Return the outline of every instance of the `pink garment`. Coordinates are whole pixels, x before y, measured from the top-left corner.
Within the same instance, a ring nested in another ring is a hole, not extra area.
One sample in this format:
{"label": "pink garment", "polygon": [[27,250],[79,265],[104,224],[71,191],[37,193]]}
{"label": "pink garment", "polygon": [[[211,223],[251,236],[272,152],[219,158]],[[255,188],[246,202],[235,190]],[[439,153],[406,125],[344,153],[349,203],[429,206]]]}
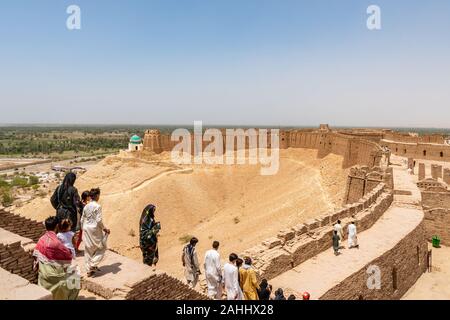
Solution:
{"label": "pink garment", "polygon": [[62,264],[70,264],[72,260],[72,254],[70,250],[65,246],[62,243],[57,237],[54,231],[47,231],[39,240],[35,247],[34,254],[41,262],[56,262]]}

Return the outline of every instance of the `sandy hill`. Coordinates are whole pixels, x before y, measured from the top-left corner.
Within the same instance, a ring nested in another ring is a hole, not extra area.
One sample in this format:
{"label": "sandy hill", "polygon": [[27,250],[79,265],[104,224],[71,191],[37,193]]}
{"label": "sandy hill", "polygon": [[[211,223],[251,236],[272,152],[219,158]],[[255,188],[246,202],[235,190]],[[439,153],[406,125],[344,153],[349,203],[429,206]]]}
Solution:
{"label": "sandy hill", "polygon": [[[140,260],[141,256],[138,246],[138,224],[141,211],[147,204],[152,203],[157,206],[157,219],[162,223],[162,231],[160,237],[160,261],[158,267],[182,277],[182,268],[180,264],[180,254],[183,244],[183,239],[193,235],[199,238],[199,250],[201,257],[210,246],[213,239],[221,242],[221,250],[223,259],[231,252],[240,252],[277,233],[280,229],[302,222],[341,205],[345,190],[346,179],[348,171],[342,169],[342,157],[331,154],[322,159],[317,159],[317,151],[305,149],[280,150],[281,160],[279,172],[272,176],[260,176],[259,166],[248,165],[222,166],[199,165],[187,166],[176,166],[170,162],[168,154],[148,157],[144,159],[127,159],[120,156],[109,157],[90,169],[77,180],[76,186],[80,192],[91,187],[100,187],[102,191],[100,202],[103,206],[105,223],[112,231],[109,242],[110,248],[132,258]],[[48,198],[35,200],[19,210],[22,215],[41,220],[54,212]]]}

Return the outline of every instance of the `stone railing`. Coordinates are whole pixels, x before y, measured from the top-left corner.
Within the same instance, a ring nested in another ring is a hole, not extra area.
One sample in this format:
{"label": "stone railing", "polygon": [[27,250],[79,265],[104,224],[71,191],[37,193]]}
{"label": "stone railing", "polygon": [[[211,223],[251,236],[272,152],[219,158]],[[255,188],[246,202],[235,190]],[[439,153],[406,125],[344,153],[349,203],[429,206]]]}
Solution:
{"label": "stone railing", "polygon": [[[423,218],[420,223],[413,229],[392,248],[388,250],[342,281],[338,283],[322,295],[319,299],[324,300],[394,300],[401,299],[404,294],[412,287],[423,273],[426,272],[428,264],[427,257],[428,250],[424,222]],[[379,290],[375,290],[367,286],[368,278],[372,275],[367,272],[371,266],[378,266],[382,285]]]}
{"label": "stone railing", "polygon": [[208,297],[190,288],[183,282],[163,272],[156,273],[154,275],[133,285],[125,297],[126,300],[207,300]]}
{"label": "stone railing", "polygon": [[381,183],[357,202],[350,205],[346,205],[343,209],[326,214],[320,217],[281,231],[274,237],[267,239],[260,244],[243,252],[242,256],[249,256],[253,259],[255,268],[258,272],[261,278],[271,279],[295,267],[313,257],[326,250],[331,250],[332,242],[333,225],[337,220],[341,220],[341,224],[345,230],[348,225],[354,220],[359,232],[370,228],[390,206],[393,200],[393,195],[392,190],[388,189],[384,183]]}
{"label": "stone railing", "polygon": [[[186,284],[172,276],[161,270],[157,270],[134,260],[120,255],[112,251],[108,250],[106,253],[99,272],[96,277],[82,278],[82,288],[106,299],[121,300],[203,300],[208,299],[207,296],[191,288]],[[83,263],[83,258],[81,257],[76,259],[78,263]]]}

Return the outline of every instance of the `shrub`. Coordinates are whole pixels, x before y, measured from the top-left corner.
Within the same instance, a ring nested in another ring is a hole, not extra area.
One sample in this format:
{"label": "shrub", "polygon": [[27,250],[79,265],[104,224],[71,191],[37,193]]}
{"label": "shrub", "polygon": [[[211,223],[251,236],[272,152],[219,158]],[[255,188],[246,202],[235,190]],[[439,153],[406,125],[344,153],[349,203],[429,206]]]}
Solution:
{"label": "shrub", "polygon": [[194,237],[191,235],[185,235],[181,237],[180,236],[179,241],[183,244],[187,243]]}
{"label": "shrub", "polygon": [[11,184],[12,186],[24,188],[25,187],[28,185],[28,180],[29,179],[18,176],[15,176],[12,181]]}
{"label": "shrub", "polygon": [[0,188],[4,188],[9,187],[9,183],[7,182],[2,178],[0,178]]}
{"label": "shrub", "polygon": [[3,206],[9,206],[13,203],[14,199],[10,190],[11,189],[5,188],[1,188],[0,191],[0,201]]}

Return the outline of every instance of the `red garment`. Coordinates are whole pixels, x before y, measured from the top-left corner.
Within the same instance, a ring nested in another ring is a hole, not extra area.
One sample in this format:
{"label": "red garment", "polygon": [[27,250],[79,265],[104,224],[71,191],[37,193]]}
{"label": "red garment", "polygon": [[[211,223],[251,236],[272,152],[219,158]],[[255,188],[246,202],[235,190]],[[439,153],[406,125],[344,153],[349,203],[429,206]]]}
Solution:
{"label": "red garment", "polygon": [[70,264],[72,260],[72,254],[70,250],[62,244],[62,243],[57,237],[55,232],[51,231],[47,231],[39,240],[35,248],[35,253],[38,253],[37,257],[43,260],[48,260],[45,262],[51,262],[66,263]]}
{"label": "red garment", "polygon": [[80,229],[77,236],[77,240],[75,249],[78,251],[79,249],[79,247],[82,241],[82,229]]}

